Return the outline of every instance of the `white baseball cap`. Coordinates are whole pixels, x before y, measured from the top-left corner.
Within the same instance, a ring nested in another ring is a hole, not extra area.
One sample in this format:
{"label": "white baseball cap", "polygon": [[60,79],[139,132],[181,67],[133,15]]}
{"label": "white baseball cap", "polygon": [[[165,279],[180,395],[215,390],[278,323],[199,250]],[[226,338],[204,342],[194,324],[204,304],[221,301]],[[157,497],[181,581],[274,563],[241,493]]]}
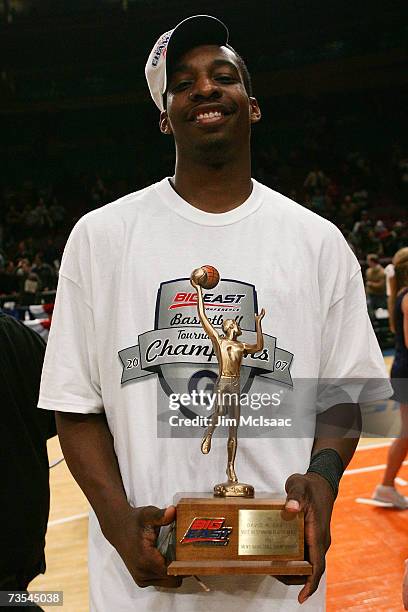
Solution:
{"label": "white baseball cap", "polygon": [[229,33],[225,24],[217,18],[207,15],[196,15],[183,20],[173,29],[161,35],[153,47],[145,67],[145,73],[149,89],[152,97],[159,110],[164,111],[163,95],[167,86],[167,77],[166,68],[169,64],[169,54],[171,59],[193,47],[202,44],[214,44],[222,46],[228,44]]}

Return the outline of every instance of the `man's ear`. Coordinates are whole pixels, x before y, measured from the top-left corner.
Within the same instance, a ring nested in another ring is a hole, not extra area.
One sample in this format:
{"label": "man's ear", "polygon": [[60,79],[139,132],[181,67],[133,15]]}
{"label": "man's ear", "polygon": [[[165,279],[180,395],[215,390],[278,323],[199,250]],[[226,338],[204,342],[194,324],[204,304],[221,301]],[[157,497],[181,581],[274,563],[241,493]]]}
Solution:
{"label": "man's ear", "polygon": [[255,97],[251,97],[249,98],[250,102],[250,109],[251,107],[250,115],[251,123],[257,123],[261,118],[261,111],[259,107],[258,103]]}
{"label": "man's ear", "polygon": [[166,110],[162,111],[161,110],[159,125],[160,130],[163,134],[170,135],[172,134],[172,131]]}

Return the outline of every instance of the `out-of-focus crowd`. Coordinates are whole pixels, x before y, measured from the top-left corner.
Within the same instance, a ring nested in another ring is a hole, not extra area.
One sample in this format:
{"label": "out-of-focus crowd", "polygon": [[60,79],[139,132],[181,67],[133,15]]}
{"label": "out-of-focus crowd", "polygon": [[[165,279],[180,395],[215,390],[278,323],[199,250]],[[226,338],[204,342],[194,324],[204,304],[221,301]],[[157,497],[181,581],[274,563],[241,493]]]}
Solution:
{"label": "out-of-focus crowd", "polygon": [[[358,152],[350,153],[338,160],[336,166],[328,169],[317,163],[307,165],[304,152],[291,151],[287,160],[282,160],[272,145],[255,153],[254,177],[336,224],[341,230],[360,261],[365,276],[369,310],[373,312],[379,308],[386,308],[386,268],[396,251],[408,245],[408,226],[402,212],[408,200],[408,159],[398,147],[394,149],[388,170],[378,173],[378,164]],[[0,297],[10,296],[21,306],[43,302],[41,293],[56,290],[62,253],[69,232],[76,220],[83,214],[143,186],[134,184],[129,180],[100,175],[83,177],[78,184],[64,184],[60,192],[50,185],[39,188],[31,182],[12,188],[4,188],[0,198]],[[324,150],[319,150],[320,157]]]}
{"label": "out-of-focus crowd", "polygon": [[0,221],[0,295],[12,295],[16,301],[22,305],[37,303],[40,292],[56,290],[58,271],[66,234],[66,210],[58,201],[50,188],[38,190],[29,182],[18,189],[5,189],[3,193]]}
{"label": "out-of-focus crowd", "polygon": [[[329,219],[339,227],[353,250],[360,259],[364,259],[370,253],[386,258],[391,258],[396,251],[408,244],[408,228],[405,220],[399,217],[401,207],[392,205],[392,201],[383,201],[379,207],[377,202],[373,201],[373,194],[365,187],[352,188],[348,191],[337,181],[328,177],[319,166],[315,166],[308,174],[304,182],[304,206]],[[408,158],[401,167],[401,178],[399,182],[401,201],[408,201]],[[369,173],[369,167],[365,158],[358,155],[349,159],[364,173]],[[382,214],[383,219],[378,219],[378,214]]]}

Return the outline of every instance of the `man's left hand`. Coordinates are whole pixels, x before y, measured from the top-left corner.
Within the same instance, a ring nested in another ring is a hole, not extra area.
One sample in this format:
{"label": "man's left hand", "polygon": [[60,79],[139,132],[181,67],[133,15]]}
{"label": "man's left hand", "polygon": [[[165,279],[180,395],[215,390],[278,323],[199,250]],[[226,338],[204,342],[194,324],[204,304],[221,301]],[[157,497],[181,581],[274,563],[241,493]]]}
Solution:
{"label": "man's left hand", "polygon": [[306,584],[298,596],[299,603],[303,603],[317,590],[321,577],[325,570],[325,556],[331,542],[330,531],[330,521],[335,497],[331,487],[325,478],[315,473],[293,474],[287,480],[285,486],[287,497],[284,512],[291,513],[304,512],[305,539],[306,555],[312,566],[312,574],[308,576],[279,577],[279,580],[287,584]]}

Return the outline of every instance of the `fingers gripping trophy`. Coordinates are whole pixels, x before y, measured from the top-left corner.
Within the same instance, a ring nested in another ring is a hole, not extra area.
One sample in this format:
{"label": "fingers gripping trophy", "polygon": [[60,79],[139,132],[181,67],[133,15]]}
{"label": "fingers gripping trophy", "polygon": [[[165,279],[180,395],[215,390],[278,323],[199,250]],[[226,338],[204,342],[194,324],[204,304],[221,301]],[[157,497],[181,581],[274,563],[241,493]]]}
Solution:
{"label": "fingers gripping trophy", "polygon": [[235,460],[237,449],[237,437],[240,414],[240,368],[244,357],[262,350],[264,345],[261,322],[266,312],[262,309],[260,314],[255,316],[257,339],[256,344],[249,344],[236,339],[243,333],[235,319],[227,319],[223,321],[222,327],[224,334],[220,335],[207,318],[205,311],[202,289],[212,289],[218,284],[220,276],[218,272],[213,266],[205,265],[193,271],[190,278],[192,286],[197,290],[197,306],[199,318],[203,328],[211,340],[218,362],[219,372],[214,391],[216,399],[215,408],[209,419],[209,423],[201,443],[201,449],[204,454],[208,454],[211,450],[212,436],[221,418],[228,413],[229,432],[227,444],[227,482],[215,485],[214,494],[221,497],[254,497],[254,489],[252,485],[239,482],[235,470]]}

